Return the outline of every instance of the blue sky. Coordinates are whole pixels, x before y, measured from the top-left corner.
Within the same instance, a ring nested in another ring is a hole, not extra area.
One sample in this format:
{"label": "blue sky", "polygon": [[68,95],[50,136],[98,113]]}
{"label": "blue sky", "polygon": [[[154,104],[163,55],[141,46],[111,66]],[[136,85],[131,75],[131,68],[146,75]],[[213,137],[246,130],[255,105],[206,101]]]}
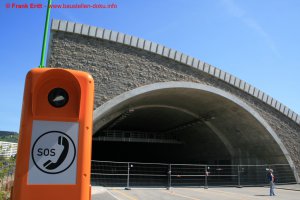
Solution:
{"label": "blue sky", "polygon": [[[300,1],[296,0],[163,0],[88,0],[84,1],[76,0],[53,0],[53,4],[74,4],[78,3],[95,4],[117,4],[117,9],[52,9],[51,18],[67,20],[96,26],[132,35],[156,42],[190,55],[232,74],[244,80],[275,98],[299,114],[300,110],[300,94],[299,90],[300,82],[300,28],[299,24],[300,18]],[[26,73],[39,65],[46,9],[24,9],[6,8],[7,4],[41,3],[46,5],[47,0],[0,0],[0,23],[1,27],[0,48],[1,67],[0,80],[0,130],[13,131],[19,132],[19,127],[24,85]]]}

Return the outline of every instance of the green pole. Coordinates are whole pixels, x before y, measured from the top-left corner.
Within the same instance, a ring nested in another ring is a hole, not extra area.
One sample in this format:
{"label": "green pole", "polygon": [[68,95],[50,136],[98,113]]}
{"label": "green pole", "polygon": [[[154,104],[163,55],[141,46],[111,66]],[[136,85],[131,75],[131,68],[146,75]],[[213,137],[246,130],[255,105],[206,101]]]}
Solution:
{"label": "green pole", "polygon": [[50,6],[52,2],[52,0],[48,0],[48,2],[46,18],[44,29],[44,32],[43,43],[41,57],[40,64],[39,68],[44,68],[45,66],[45,59],[46,47],[48,31],[50,16]]}

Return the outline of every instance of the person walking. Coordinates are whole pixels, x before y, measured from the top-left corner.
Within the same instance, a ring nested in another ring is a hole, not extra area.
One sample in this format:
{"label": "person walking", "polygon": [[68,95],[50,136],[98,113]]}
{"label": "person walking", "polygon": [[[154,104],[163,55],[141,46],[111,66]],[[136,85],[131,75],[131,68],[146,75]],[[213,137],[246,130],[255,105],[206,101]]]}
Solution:
{"label": "person walking", "polygon": [[268,179],[270,183],[270,196],[275,196],[274,190],[275,188],[275,177],[273,173],[273,170],[271,169],[269,169],[268,175]]}

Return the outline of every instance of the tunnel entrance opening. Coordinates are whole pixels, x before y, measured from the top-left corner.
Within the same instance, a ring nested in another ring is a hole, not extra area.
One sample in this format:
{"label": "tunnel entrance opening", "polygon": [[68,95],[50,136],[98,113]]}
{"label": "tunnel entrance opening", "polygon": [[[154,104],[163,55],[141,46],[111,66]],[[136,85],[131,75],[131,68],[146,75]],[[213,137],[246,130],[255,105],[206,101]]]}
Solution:
{"label": "tunnel entrance opening", "polygon": [[[125,98],[121,96],[106,105],[94,122],[93,149],[92,159],[103,161],[133,162],[150,163],[183,164],[226,165],[261,165],[270,163],[275,164],[289,164],[286,157],[278,143],[258,118],[242,102],[238,102],[235,97],[208,86],[198,88],[192,87],[175,87],[173,82],[170,87],[150,88],[150,90],[139,92],[134,91],[132,95],[125,94]],[[256,169],[251,174],[257,174]]]}
{"label": "tunnel entrance opening", "polygon": [[106,155],[94,154],[92,159],[101,160],[110,160],[127,162],[131,161],[151,163],[180,163],[223,164],[231,164],[231,159],[230,154],[221,140],[208,126],[209,120],[213,120],[214,116],[205,116],[205,119],[201,119],[188,111],[184,109],[167,105],[148,104],[136,107],[132,107],[128,110],[121,114],[102,128],[94,137],[94,147],[93,152],[108,152]]}

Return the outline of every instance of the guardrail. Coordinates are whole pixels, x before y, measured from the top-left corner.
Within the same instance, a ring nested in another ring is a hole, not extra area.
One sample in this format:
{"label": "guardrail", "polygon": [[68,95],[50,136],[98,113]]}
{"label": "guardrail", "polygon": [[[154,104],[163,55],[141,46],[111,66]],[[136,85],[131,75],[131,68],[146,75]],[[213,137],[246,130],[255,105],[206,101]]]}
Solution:
{"label": "guardrail", "polygon": [[277,184],[289,184],[296,183],[292,168],[286,164],[251,165],[215,165],[181,164],[150,163],[128,162],[96,161],[94,159],[92,162],[91,181],[92,185],[99,185],[107,187],[124,187],[128,188],[133,187],[164,187],[168,188],[173,187],[198,187],[221,186],[235,186],[239,187],[246,186],[255,186],[268,185],[269,183],[267,176],[268,169],[273,169]]}

